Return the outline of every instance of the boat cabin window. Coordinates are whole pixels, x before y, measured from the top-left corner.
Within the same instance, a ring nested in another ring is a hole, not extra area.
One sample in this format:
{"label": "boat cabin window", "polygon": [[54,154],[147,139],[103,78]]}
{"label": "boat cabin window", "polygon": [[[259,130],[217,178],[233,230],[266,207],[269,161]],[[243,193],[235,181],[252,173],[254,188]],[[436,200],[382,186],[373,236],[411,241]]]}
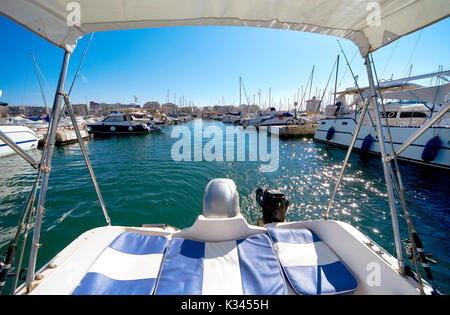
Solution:
{"label": "boat cabin window", "polygon": [[114,121],[114,116],[110,116],[106,117],[103,121],[104,122],[110,122]]}
{"label": "boat cabin window", "polygon": [[400,114],[400,118],[427,118],[427,114],[423,112],[401,112]]}
{"label": "boat cabin window", "polygon": [[[397,114],[397,112],[391,111],[387,111],[386,113],[388,118],[396,118]],[[380,113],[381,118],[385,118],[385,113],[383,112]]]}

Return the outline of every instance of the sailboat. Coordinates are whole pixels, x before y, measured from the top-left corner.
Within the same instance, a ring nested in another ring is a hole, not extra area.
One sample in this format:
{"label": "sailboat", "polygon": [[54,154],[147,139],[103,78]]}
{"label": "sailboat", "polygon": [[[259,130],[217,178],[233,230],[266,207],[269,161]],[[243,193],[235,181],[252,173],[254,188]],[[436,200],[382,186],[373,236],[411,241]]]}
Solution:
{"label": "sailboat", "polygon": [[[191,227],[180,230],[164,225],[144,225],[140,227],[126,227],[112,224],[90,167],[88,155],[83,150],[107,225],[86,232],[78,237],[41,268],[36,270],[44,211],[36,211],[33,235],[25,283],[13,288],[13,294],[250,294],[258,295],[279,294],[318,295],[353,294],[436,294],[432,279],[425,281],[417,264],[422,263],[427,275],[430,270],[411,221],[407,222],[410,235],[408,251],[411,255],[414,270],[406,265],[400,237],[397,210],[393,192],[396,185],[385,148],[385,142],[381,141],[380,148],[391,217],[396,253],[395,258],[352,225],[330,219],[330,210],[353,145],[349,149],[329,205],[322,220],[294,222],[285,222],[279,211],[286,210],[286,203],[279,192],[265,192],[261,204],[270,214],[259,226],[251,225],[240,212],[238,188],[231,179],[214,179],[205,187],[203,210]],[[213,1],[207,7],[202,0],[186,0],[182,10],[176,10],[172,0],[146,2],[129,0],[124,2],[77,0],[84,13],[78,25],[69,25],[62,17],[67,15],[65,1],[23,0],[5,0],[0,3],[0,13],[25,27],[64,50],[63,64],[54,102],[54,109],[49,128],[49,139],[54,138],[69,58],[79,38],[90,32],[149,27],[200,25],[233,25],[290,29],[330,35],[347,38],[357,45],[365,61],[372,95],[377,93],[370,53],[410,33],[434,23],[448,16],[450,12],[450,3],[446,0],[391,1],[379,3],[380,9],[374,19],[377,23],[368,22],[366,2],[349,0],[329,1],[293,1],[274,2],[270,0],[261,0],[255,5],[242,5],[253,1],[231,0]],[[53,155],[51,140],[39,168],[47,171],[38,171],[41,187],[36,209],[43,209],[50,175],[48,167]],[[379,119],[380,113],[377,97],[370,97],[363,105],[358,128],[369,108]],[[16,242],[12,242],[1,276],[8,273]],[[384,139],[383,130],[377,118],[375,127],[379,139]],[[26,207],[22,217],[25,223],[31,215],[31,207]]]}

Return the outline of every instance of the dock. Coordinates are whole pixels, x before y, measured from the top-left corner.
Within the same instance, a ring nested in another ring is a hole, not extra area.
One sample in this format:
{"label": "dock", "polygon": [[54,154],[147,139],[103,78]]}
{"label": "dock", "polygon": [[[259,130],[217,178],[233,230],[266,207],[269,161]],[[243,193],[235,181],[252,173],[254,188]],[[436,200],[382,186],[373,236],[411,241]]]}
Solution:
{"label": "dock", "polygon": [[296,125],[288,126],[269,126],[266,131],[271,135],[276,128],[278,131],[279,137],[283,139],[288,139],[302,137],[313,137],[318,127],[318,123],[314,122],[304,122],[306,123]]}

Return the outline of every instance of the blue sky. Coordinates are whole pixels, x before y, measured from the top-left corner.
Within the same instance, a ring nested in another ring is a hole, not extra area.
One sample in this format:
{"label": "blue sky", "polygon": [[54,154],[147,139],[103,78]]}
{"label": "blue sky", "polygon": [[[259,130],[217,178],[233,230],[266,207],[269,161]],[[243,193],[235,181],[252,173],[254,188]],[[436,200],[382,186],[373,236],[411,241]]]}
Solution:
{"label": "blue sky", "polygon": [[[154,100],[165,103],[170,89],[170,101],[176,96],[177,102],[181,96],[199,106],[216,105],[223,97],[226,104],[239,102],[239,75],[243,78],[249,99],[261,89],[262,97],[266,99],[270,86],[275,103],[287,99],[292,100],[299,87],[306,86],[313,64],[316,68],[313,85],[313,91],[324,88],[340,49],[335,37],[314,34],[270,29],[235,27],[176,27],[167,28],[103,32],[95,34],[81,70],[83,77],[78,79],[72,94],[72,103],[84,103],[90,101],[113,103],[129,103],[134,101],[133,96],[139,97],[139,104]],[[63,51],[0,15],[0,34],[2,39],[0,53],[0,89],[4,92],[0,100],[11,105],[43,105],[39,87],[30,52],[34,52],[37,62],[45,77],[44,89],[48,101],[51,105],[63,56]],[[436,71],[440,65],[449,68],[450,40],[450,18],[400,39],[396,48],[394,43],[375,52],[374,58],[379,76],[384,71],[383,78],[399,78],[406,75],[411,54],[412,75]],[[67,79],[71,83],[89,38],[87,36],[80,40],[72,56]],[[339,81],[341,90],[355,85],[341,55]],[[359,76],[359,84],[364,85],[368,82],[363,61],[358,52],[352,64],[353,71]],[[339,39],[348,58],[352,59],[357,49],[350,41]]]}

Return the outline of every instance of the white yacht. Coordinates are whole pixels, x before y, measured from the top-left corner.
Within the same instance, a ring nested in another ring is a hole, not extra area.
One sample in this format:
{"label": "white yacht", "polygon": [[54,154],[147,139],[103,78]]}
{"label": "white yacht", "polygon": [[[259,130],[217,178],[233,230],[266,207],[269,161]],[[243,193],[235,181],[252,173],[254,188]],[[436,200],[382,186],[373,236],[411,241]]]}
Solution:
{"label": "white yacht", "polygon": [[[31,129],[29,127],[17,125],[0,125],[0,131],[8,137],[22,149],[25,151],[35,149],[38,147],[39,138],[37,134]],[[8,146],[7,144],[0,140],[0,157],[5,156],[12,154],[15,154],[15,151]]]}
{"label": "white yacht", "polygon": [[[404,144],[419,129],[442,110],[450,100],[450,83],[444,86],[429,88],[422,88],[409,86],[408,90],[397,92],[388,92],[392,87],[384,89],[383,97],[399,98],[403,94],[403,99],[420,95],[420,91],[428,91],[421,95],[430,95],[434,103],[426,101],[422,102],[407,100],[401,100],[386,101],[381,116],[381,121],[385,135],[391,135],[392,141],[389,137],[385,139],[388,144],[386,152],[390,155]],[[398,159],[429,166],[450,168],[450,113],[447,113],[438,121],[413,142],[408,148],[398,155]],[[348,90],[346,93],[342,93],[339,99],[342,103],[338,106],[328,106],[324,117],[320,121],[314,137],[316,141],[345,147],[349,147],[356,129],[358,120],[360,116],[360,111],[349,110],[354,104],[347,105],[342,95],[350,93]],[[380,148],[374,127],[373,115],[366,115],[363,121],[354,145],[354,149],[366,153],[380,154]],[[438,96],[434,93],[438,91]]]}
{"label": "white yacht", "polygon": [[[250,225],[240,212],[238,189],[231,179],[214,179],[205,188],[202,213],[191,227],[181,230],[164,225],[144,224],[140,227],[113,225],[102,198],[86,152],[80,139],[80,145],[106,221],[106,226],[87,231],[78,237],[41,268],[37,268],[37,256],[42,245],[41,232],[53,150],[53,145],[69,59],[78,39],[91,32],[151,27],[206,25],[224,25],[265,27],[305,31],[347,38],[356,45],[365,61],[372,95],[376,94],[371,53],[406,35],[446,18],[450,13],[450,2],[446,0],[395,0],[379,2],[374,21],[369,21],[366,1],[343,0],[315,1],[282,1],[264,0],[256,1],[228,0],[211,1],[207,6],[203,0],[186,0],[181,11],[173,1],[139,1],[77,0],[83,14],[78,26],[67,23],[66,1],[26,0],[2,0],[0,4],[0,13],[64,50],[64,58],[53,107],[56,117],[52,117],[49,126],[49,146],[45,149],[28,203],[23,212],[21,223],[33,221],[33,225],[19,224],[14,240],[9,247],[1,273],[0,290],[4,284],[14,260],[15,247],[23,229],[33,228],[25,282],[12,288],[13,294],[180,294],[267,295],[271,294],[324,295],[351,294],[399,294],[412,295],[436,293],[431,276],[427,282],[422,275],[419,262],[428,273],[427,260],[405,208],[410,243],[405,254],[402,247],[393,182],[396,178],[389,171],[390,164],[384,149],[384,138],[380,136],[383,172],[385,178],[395,249],[395,257],[379,246],[356,228],[346,223],[329,219],[330,209],[348,158],[344,164],[328,208],[322,220],[285,222],[281,210],[286,211],[287,204],[277,191],[265,193],[262,202],[264,220],[260,226]],[[378,105],[377,97],[372,97],[362,110],[366,112],[370,103],[375,109]],[[379,111],[375,110],[377,135],[384,135],[379,123]],[[448,111],[448,105],[429,121],[433,123]],[[265,220],[266,209],[278,220]],[[404,257],[411,258],[413,268],[409,268]],[[33,197],[39,184],[39,199]],[[25,246],[20,252],[20,263],[23,256]],[[35,199],[37,211],[32,211]],[[15,276],[15,281],[21,276],[19,271]]]}

